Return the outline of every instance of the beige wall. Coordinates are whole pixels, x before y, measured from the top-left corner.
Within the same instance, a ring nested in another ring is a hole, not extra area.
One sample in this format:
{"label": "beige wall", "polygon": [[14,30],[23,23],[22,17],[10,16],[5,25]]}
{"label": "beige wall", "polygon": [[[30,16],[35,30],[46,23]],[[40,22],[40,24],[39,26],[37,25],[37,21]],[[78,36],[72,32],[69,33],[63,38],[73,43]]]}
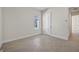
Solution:
{"label": "beige wall", "polygon": [[38,16],[41,17],[41,12],[33,8],[22,8],[16,7],[18,8],[13,8],[9,7],[11,8],[3,8],[3,12],[4,26],[4,38],[3,42],[11,41],[15,39],[19,38],[23,37],[21,38],[25,37],[35,34],[37,34],[41,32],[41,27],[39,31],[35,31],[34,28],[34,16]]}
{"label": "beige wall", "polygon": [[1,9],[3,8],[0,8],[0,46],[1,48],[2,40],[2,10]]}

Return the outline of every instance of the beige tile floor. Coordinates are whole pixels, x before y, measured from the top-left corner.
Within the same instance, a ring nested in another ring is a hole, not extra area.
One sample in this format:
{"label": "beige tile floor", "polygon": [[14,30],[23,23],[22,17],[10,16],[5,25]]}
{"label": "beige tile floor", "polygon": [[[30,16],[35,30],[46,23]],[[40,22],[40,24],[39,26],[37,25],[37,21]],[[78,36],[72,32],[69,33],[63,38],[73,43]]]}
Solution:
{"label": "beige tile floor", "polygon": [[53,37],[46,35],[41,35],[43,34],[39,35],[38,35],[31,37],[18,40],[6,43],[3,45],[3,48],[5,52],[79,52],[79,40],[73,40],[75,39],[71,40],[73,39],[65,40],[64,40]]}

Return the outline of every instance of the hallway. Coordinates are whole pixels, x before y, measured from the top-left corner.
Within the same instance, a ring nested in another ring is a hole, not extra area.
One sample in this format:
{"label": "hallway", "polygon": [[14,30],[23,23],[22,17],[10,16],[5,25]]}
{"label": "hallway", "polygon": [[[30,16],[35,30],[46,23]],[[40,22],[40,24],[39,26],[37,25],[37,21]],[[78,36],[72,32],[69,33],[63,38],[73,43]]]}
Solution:
{"label": "hallway", "polygon": [[7,52],[79,52],[79,41],[68,40],[64,40],[53,37],[47,35],[43,35],[41,34],[39,35],[38,35],[31,37],[18,40],[17,40],[10,42],[4,44],[3,47],[4,51]]}

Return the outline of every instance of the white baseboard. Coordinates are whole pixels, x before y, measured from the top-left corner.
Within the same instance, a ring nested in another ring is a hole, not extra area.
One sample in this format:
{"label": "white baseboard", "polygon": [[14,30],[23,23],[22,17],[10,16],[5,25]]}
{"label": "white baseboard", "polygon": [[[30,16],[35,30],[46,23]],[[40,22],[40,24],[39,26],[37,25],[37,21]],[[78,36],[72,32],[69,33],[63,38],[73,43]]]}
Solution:
{"label": "white baseboard", "polygon": [[52,36],[53,37],[60,38],[61,39],[68,40],[68,37],[59,36],[50,34],[46,34]]}
{"label": "white baseboard", "polygon": [[33,33],[35,34],[31,34],[24,36],[19,37],[12,39],[3,41],[3,43],[11,42],[12,41],[21,39],[26,38],[33,36],[40,34],[41,33]]}

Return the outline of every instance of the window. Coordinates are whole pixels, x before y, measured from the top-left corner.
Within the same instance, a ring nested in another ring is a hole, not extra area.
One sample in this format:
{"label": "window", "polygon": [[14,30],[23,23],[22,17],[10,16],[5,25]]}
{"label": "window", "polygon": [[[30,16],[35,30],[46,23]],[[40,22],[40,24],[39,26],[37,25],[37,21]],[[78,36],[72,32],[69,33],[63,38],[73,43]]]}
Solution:
{"label": "window", "polygon": [[34,19],[34,26],[36,31],[38,31],[40,26],[40,17],[39,16],[35,16]]}

